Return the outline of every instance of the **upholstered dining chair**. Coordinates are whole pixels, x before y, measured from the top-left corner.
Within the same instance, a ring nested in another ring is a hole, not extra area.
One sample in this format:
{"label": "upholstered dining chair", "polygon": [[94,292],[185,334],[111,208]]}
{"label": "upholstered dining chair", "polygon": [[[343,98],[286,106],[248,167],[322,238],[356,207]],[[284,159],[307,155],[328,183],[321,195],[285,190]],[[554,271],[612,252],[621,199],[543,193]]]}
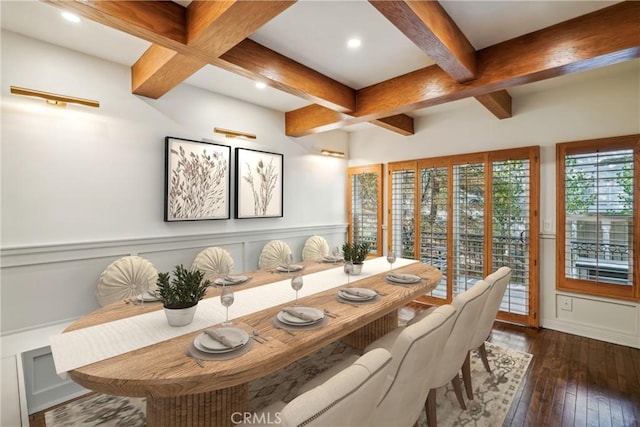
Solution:
{"label": "upholstered dining chair", "polygon": [[[238,425],[247,427],[259,425],[302,426],[361,427],[371,425],[371,418],[376,399],[385,380],[387,371],[392,361],[391,355],[387,350],[380,348],[366,353],[332,376],[322,383],[300,394],[289,403],[279,402],[272,403],[243,424]],[[256,425],[256,421],[264,423]]]}
{"label": "upholstered dining chair", "polygon": [[323,257],[327,256],[329,253],[329,247],[328,243],[324,237],[315,235],[308,238],[305,242],[302,253],[302,261],[321,261]]}
{"label": "upholstered dining chair", "polygon": [[258,264],[259,269],[267,269],[274,268],[286,262],[288,255],[292,254],[291,250],[288,244],[280,240],[273,240],[264,245],[259,257]]}
{"label": "upholstered dining chair", "polygon": [[462,409],[467,409],[462,394],[459,374],[467,355],[470,341],[475,333],[477,320],[480,316],[489,293],[489,284],[482,279],[464,292],[454,297],[452,304],[456,310],[456,318],[452,327],[451,332],[444,345],[439,349],[438,354],[433,366],[434,374],[426,402],[427,418],[429,427],[437,427],[436,404],[436,397],[437,389],[451,382],[458,401]]}
{"label": "upholstered dining chair", "polygon": [[485,347],[485,341],[489,336],[505,292],[512,274],[511,268],[504,266],[493,273],[489,275],[484,279],[490,287],[485,305],[479,317],[476,321],[475,332],[470,341],[467,356],[463,365],[463,378],[468,399],[473,399],[473,389],[470,372],[470,356],[471,350],[477,349],[487,372],[491,372]]}
{"label": "upholstered dining chair", "polygon": [[[445,305],[434,309],[429,316],[409,326],[397,328],[370,344],[364,351],[369,352],[382,348],[388,350],[392,356],[392,362],[387,372],[385,383],[381,385],[370,423],[365,426],[397,427],[412,426],[419,418],[423,410],[434,368],[433,362],[449,335],[456,317],[455,308],[451,305]],[[301,392],[323,382],[326,378],[343,369],[358,357],[353,356],[333,366],[310,381],[301,388]]]}
{"label": "upholstered dining chair", "polygon": [[204,274],[203,280],[209,280],[212,284],[219,274],[220,271],[232,272],[234,268],[234,260],[228,251],[219,247],[210,247],[201,251],[195,258],[191,266],[191,270],[197,269],[203,272]]}
{"label": "upholstered dining chair", "polygon": [[389,427],[396,426],[412,426],[417,422],[423,410],[428,391],[432,388],[433,380],[437,368],[434,362],[450,334],[451,329],[456,318],[456,309],[451,305],[444,305],[439,307],[421,321],[391,332],[367,347],[366,351],[372,351],[377,348],[385,348],[390,350],[393,360],[387,374],[387,379],[381,390],[381,394],[373,413],[371,426]]}
{"label": "upholstered dining chair", "polygon": [[146,289],[153,292],[157,286],[157,282],[158,274],[157,270],[151,262],[139,256],[125,256],[116,260],[106,267],[100,276],[95,290],[95,294],[99,304],[104,306],[114,302],[124,300],[140,294],[139,289]]}

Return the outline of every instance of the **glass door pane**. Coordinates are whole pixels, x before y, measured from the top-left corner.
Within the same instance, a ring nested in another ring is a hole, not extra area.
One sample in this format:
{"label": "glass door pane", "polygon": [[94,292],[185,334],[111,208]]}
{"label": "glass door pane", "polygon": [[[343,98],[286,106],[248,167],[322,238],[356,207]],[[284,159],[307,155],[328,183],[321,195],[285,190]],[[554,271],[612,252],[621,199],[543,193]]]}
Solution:
{"label": "glass door pane", "polygon": [[485,200],[485,180],[484,175],[485,167],[484,163],[454,165],[453,170],[454,177],[453,200],[454,205],[453,214],[453,296],[457,295],[465,291],[478,281],[485,277],[484,268],[484,254],[485,216],[484,212]]}
{"label": "glass door pane", "polygon": [[530,160],[508,160],[492,162],[492,272],[505,265],[512,269],[511,280],[505,293],[500,309],[506,312],[523,315],[529,315],[529,298],[530,268],[529,264],[530,228]]}
{"label": "glass door pane", "polygon": [[439,269],[443,272],[443,277],[435,289],[426,295],[445,300],[447,299],[447,230],[449,217],[448,206],[449,185],[448,180],[448,167],[424,168],[420,169],[421,184],[420,201],[420,260]]}

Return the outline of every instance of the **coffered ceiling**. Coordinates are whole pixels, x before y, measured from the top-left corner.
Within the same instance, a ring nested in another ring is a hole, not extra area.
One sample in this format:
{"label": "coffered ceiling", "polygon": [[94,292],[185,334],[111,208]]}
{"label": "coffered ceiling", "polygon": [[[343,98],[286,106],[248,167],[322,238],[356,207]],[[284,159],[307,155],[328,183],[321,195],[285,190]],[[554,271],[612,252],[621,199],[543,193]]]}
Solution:
{"label": "coffered ceiling", "polygon": [[[501,120],[511,117],[511,90],[525,84],[610,65],[640,57],[640,2],[590,1],[310,1],[185,1],[167,2],[135,1],[73,1],[47,0],[43,2],[23,1],[2,1],[2,28],[131,66],[132,94],[158,99],[178,85],[189,84],[286,112],[286,134],[297,136],[334,129],[349,129],[355,126],[379,126],[404,135],[412,134],[414,117],[428,114],[431,107],[464,99],[474,99]],[[60,10],[70,10],[85,18],[74,26],[59,19]],[[361,38],[361,48],[347,48],[347,38]],[[260,91],[253,84],[260,81],[268,86]]]}

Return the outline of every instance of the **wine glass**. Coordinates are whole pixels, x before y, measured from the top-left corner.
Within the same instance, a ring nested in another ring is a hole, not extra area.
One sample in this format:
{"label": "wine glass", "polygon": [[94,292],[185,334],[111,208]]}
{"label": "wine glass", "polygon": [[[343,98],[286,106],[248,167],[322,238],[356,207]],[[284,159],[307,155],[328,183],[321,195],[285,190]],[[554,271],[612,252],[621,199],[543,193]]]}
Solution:
{"label": "wine glass", "polygon": [[293,262],[293,255],[290,253],[286,255],[286,263],[285,265],[287,269],[287,273],[290,273],[291,269],[291,266]]}
{"label": "wine glass", "polygon": [[340,255],[340,250],[338,246],[335,246],[332,251],[333,261],[334,265],[339,259]]}
{"label": "wine glass", "polygon": [[353,272],[353,265],[352,261],[347,261],[344,265],[344,271],[347,275],[348,281],[348,286],[350,282],[350,276]]}
{"label": "wine glass", "polygon": [[390,271],[392,270],[393,262],[394,264],[396,260],[396,256],[394,252],[389,252],[387,255],[387,260],[390,265]]}
{"label": "wine glass", "polygon": [[298,292],[303,286],[303,278],[301,274],[296,274],[291,280],[291,287],[295,290],[296,294],[294,306],[298,306]]}
{"label": "wine glass", "polygon": [[218,266],[217,272],[217,276],[220,280],[219,279],[219,284],[224,286],[225,285],[225,281],[228,279],[229,269],[228,265],[225,263],[223,263]]}
{"label": "wine glass", "polygon": [[225,321],[221,325],[229,325],[233,323],[228,319],[229,307],[234,303],[234,295],[233,290],[229,287],[223,285],[222,291],[220,295],[220,299],[221,303],[226,309],[226,316]]}
{"label": "wine glass", "polygon": [[144,281],[138,281],[132,284],[132,288],[136,296],[136,300],[137,299],[139,295],[140,304],[143,308],[144,304],[145,294],[148,290],[149,288],[149,284],[148,282],[143,280]]}

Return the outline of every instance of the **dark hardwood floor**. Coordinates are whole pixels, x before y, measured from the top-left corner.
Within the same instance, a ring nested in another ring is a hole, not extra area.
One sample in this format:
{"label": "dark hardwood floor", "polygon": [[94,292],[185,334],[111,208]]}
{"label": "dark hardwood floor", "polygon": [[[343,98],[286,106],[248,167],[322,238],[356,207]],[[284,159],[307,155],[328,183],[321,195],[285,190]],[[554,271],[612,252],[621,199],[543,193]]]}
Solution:
{"label": "dark hardwood floor", "polygon": [[631,427],[640,426],[640,350],[545,329],[538,330],[496,322],[490,340],[494,343],[533,354],[533,359],[523,382],[504,423],[504,427],[539,426],[594,426]]}
{"label": "dark hardwood floor", "polygon": [[[592,426],[632,427],[640,426],[640,350],[545,329],[538,330],[496,322],[490,340],[497,344],[533,354],[533,358],[523,382],[503,425],[507,427],[533,426],[537,427]],[[31,427],[44,426],[44,411],[30,416]]]}

